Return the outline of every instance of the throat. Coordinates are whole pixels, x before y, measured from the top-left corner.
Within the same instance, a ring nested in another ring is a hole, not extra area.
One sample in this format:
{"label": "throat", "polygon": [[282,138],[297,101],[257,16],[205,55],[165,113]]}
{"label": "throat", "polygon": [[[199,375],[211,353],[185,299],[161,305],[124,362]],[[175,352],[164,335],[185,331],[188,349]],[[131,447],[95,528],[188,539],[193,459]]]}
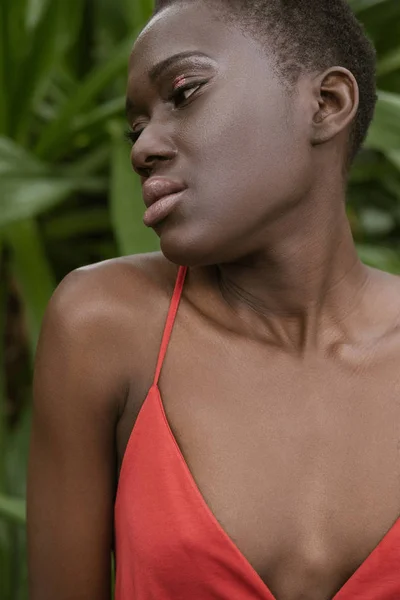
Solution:
{"label": "throat", "polygon": [[229,270],[218,268],[217,279],[220,298],[225,305],[231,317],[236,318],[241,333],[251,338],[259,339],[273,346],[301,356],[312,353],[332,344],[338,344],[344,333],[344,324],[357,312],[363,309],[363,301],[370,282],[370,273],[356,256],[353,262],[339,277],[329,276],[317,283],[310,280],[308,287],[304,283],[296,288],[296,280],[287,278],[280,284],[269,272],[267,268],[263,271],[248,269],[241,271],[239,269]]}

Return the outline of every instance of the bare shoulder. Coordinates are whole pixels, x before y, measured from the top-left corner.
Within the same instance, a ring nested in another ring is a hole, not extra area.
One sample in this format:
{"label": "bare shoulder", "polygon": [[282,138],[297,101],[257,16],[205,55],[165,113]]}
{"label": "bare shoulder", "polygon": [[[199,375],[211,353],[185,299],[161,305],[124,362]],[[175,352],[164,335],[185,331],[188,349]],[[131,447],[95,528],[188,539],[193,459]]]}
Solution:
{"label": "bare shoulder", "polygon": [[[52,344],[72,344],[87,355],[96,356],[98,362],[108,366],[104,371],[104,377],[107,373],[122,386],[125,379],[135,374],[135,364],[140,372],[143,351],[140,344],[151,343],[151,325],[158,329],[158,318],[161,326],[172,292],[178,267],[169,261],[159,252],[144,254],[117,258],[78,268],[67,275],[58,286],[49,303],[45,316],[43,328],[52,339]],[[121,395],[120,391],[116,390],[117,396]]]}
{"label": "bare shoulder", "polygon": [[49,309],[55,309],[62,321],[68,321],[70,326],[77,330],[82,325],[89,329],[97,329],[101,325],[101,330],[108,334],[115,328],[139,325],[143,322],[143,317],[150,314],[164,296],[168,297],[173,287],[178,267],[171,263],[160,253],[153,253],[116,258],[78,268],[67,275],[57,287],[49,304]]}
{"label": "bare shoulder", "polygon": [[394,329],[400,328],[400,276],[395,274],[373,268],[369,269],[375,284],[375,306],[378,315],[380,315],[382,319],[387,319],[389,323],[392,323]]}
{"label": "bare shoulder", "polygon": [[135,309],[140,309],[142,299],[146,299],[146,306],[149,299],[149,292],[168,293],[173,285],[177,270],[177,266],[171,263],[159,252],[115,258],[92,264],[75,269],[65,277],[56,290],[55,298],[69,305],[72,311],[76,308],[81,314],[85,313],[84,308],[97,308],[97,310],[107,309],[110,302],[121,306],[126,302],[130,303],[135,298]]}
{"label": "bare shoulder", "polygon": [[168,303],[168,293],[176,268],[158,254],[112,260],[78,269],[66,276],[56,289],[46,309],[35,358],[33,415],[29,459],[27,495],[30,598],[37,600],[75,598],[76,589],[80,590],[81,597],[106,600],[110,589],[110,556],[113,540],[112,517],[116,477],[115,444],[115,429],[123,409],[130,381],[135,379],[135,367],[143,369],[143,351],[149,344],[149,336],[142,335],[150,313],[161,313],[158,304]]}
{"label": "bare shoulder", "polygon": [[368,338],[373,345],[375,355],[385,369],[386,376],[386,380],[391,380],[393,376],[398,380],[398,369],[400,353],[400,276],[373,268],[370,271],[372,284],[370,285],[369,304],[366,326],[370,332]]}

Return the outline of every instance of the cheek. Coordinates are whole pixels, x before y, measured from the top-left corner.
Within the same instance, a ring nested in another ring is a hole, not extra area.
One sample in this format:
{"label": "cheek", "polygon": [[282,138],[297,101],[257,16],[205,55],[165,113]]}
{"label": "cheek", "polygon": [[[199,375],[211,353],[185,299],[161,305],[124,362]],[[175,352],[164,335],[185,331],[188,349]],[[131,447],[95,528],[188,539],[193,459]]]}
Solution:
{"label": "cheek", "polygon": [[229,221],[243,223],[243,219],[259,218],[261,214],[300,189],[308,161],[307,145],[304,134],[292,122],[288,107],[281,95],[269,96],[263,95],[267,100],[263,103],[255,97],[253,92],[246,90],[238,94],[238,90],[231,89],[227,92],[213,95],[184,126],[183,141],[186,145],[184,152],[188,160],[196,191],[201,200],[196,206],[196,213],[218,223],[222,218],[226,220],[229,207]]}

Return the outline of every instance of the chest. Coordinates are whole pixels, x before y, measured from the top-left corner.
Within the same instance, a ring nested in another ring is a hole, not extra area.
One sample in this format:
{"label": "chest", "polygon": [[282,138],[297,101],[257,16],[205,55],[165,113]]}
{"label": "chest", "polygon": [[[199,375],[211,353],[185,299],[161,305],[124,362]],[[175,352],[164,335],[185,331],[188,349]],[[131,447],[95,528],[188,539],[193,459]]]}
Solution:
{"label": "chest", "polygon": [[[260,576],[277,600],[329,600],[340,589],[371,553],[400,515],[400,396],[395,357],[391,355],[368,361],[349,356],[306,365],[248,346],[246,351],[238,345],[218,343],[204,346],[200,342],[183,352],[180,344],[169,348],[159,384],[166,418],[196,485],[209,509],[249,563]],[[133,426],[128,407],[126,414],[126,432]]]}

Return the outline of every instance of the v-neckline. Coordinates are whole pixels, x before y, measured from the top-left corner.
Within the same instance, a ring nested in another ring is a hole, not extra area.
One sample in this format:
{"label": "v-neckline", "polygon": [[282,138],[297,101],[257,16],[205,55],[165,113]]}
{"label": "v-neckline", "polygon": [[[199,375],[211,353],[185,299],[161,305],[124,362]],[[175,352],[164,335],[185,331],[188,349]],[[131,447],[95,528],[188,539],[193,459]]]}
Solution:
{"label": "v-neckline", "polygon": [[[259,583],[258,587],[265,592],[263,600],[281,600],[275,597],[267,585],[243,553],[222,526],[205,500],[190,470],[171,428],[163,405],[161,391],[156,383],[151,387],[155,389],[161,413],[171,440],[176,450],[183,468],[187,476],[188,480],[198,499],[200,505],[233,552],[237,555],[248,571],[251,576]],[[346,600],[345,595],[348,588],[355,578],[359,576],[361,572],[365,570],[375,555],[388,541],[392,536],[395,530],[400,529],[400,515],[387,532],[370,553],[332,598],[332,600]],[[151,389],[148,394],[151,395]]]}

